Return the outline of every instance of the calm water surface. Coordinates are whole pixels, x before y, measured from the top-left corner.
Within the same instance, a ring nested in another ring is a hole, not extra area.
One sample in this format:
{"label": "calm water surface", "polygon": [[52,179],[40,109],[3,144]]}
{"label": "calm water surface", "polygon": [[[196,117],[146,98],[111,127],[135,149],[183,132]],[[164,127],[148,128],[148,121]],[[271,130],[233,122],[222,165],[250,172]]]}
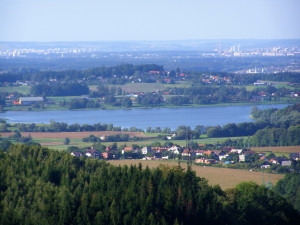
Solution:
{"label": "calm water surface", "polygon": [[[136,109],[126,110],[122,109],[116,110],[102,110],[80,111],[42,111],[38,112],[28,111],[10,111],[0,114],[0,118],[6,119],[11,123],[50,123],[51,118],[52,119],[57,122],[65,122],[69,124],[77,123],[82,124],[111,123],[115,126],[120,126],[123,128],[135,127],[145,129],[149,126],[153,128],[158,126],[162,128],[167,127],[175,129],[180,125],[187,125],[193,128],[197,125],[213,126],[216,125],[224,125],[228,123],[234,123],[249,122],[254,121],[250,118],[250,114],[252,106],[247,105],[245,106],[230,106],[210,107],[188,108],[166,108],[144,109]],[[287,104],[281,104],[277,105],[258,105],[257,107],[261,109],[274,108],[283,108],[287,106]]]}

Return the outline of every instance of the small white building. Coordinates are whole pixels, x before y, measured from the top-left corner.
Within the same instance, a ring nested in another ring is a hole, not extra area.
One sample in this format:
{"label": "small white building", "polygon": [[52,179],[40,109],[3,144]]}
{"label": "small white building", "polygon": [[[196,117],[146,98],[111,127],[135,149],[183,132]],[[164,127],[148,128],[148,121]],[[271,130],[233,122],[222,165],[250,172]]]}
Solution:
{"label": "small white building", "polygon": [[245,162],[246,158],[247,157],[243,154],[241,155],[239,155],[239,162]]}
{"label": "small white building", "polygon": [[145,146],[145,148],[144,146],[141,150],[141,153],[144,155],[146,155],[151,152],[151,148],[150,150],[149,148]]}
{"label": "small white building", "polygon": [[21,97],[20,100],[20,104],[23,105],[30,105],[36,103],[40,103],[44,101],[44,98],[42,97]]}
{"label": "small white building", "polygon": [[242,149],[233,149],[229,152],[232,153],[236,153],[241,154],[242,153]]}
{"label": "small white building", "polygon": [[222,159],[227,159],[225,158],[229,155],[219,155],[219,160],[222,161]]}
{"label": "small white building", "polygon": [[173,152],[175,154],[179,154],[180,152],[179,153],[180,147],[176,146],[173,146],[167,150],[170,152]]}

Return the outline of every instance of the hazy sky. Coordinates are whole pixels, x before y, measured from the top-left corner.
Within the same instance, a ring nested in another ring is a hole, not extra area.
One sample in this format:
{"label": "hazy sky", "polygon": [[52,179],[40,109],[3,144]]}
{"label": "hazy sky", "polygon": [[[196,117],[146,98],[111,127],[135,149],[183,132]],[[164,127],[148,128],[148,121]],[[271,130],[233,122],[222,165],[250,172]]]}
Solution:
{"label": "hazy sky", "polygon": [[123,40],[174,40],[197,39],[280,39],[300,38],[300,0],[0,0],[0,41],[97,41],[110,40],[114,41]]}

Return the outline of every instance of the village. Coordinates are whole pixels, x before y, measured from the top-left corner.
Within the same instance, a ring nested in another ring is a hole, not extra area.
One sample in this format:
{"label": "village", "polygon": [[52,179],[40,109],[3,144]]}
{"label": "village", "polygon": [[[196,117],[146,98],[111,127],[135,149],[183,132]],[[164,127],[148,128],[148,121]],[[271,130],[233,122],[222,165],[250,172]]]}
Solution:
{"label": "village", "polygon": [[260,153],[247,149],[239,149],[232,147],[224,147],[217,150],[209,150],[207,149],[216,147],[210,143],[210,145],[198,145],[199,149],[195,150],[177,145],[165,147],[152,147],[146,146],[142,148],[132,147],[125,147],[120,151],[112,147],[108,147],[102,152],[92,147],[87,148],[85,151],[75,151],[71,152],[71,155],[78,157],[92,158],[102,160],[140,159],[145,160],[173,160],[187,162],[194,164],[197,164],[205,166],[222,166],[236,168],[270,169],[273,170],[286,170],[293,171],[292,167],[293,161],[299,161],[299,157],[300,153],[290,153],[289,157],[283,156],[277,156],[273,153],[266,154],[266,153]]}

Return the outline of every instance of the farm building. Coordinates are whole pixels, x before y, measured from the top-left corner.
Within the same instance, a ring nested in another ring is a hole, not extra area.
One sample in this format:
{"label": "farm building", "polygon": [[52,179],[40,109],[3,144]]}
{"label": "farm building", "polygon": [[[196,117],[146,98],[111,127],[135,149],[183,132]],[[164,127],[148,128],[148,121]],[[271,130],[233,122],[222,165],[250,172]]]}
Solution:
{"label": "farm building", "polygon": [[17,104],[22,105],[31,105],[35,103],[39,103],[44,101],[43,97],[21,97],[17,103]]}

